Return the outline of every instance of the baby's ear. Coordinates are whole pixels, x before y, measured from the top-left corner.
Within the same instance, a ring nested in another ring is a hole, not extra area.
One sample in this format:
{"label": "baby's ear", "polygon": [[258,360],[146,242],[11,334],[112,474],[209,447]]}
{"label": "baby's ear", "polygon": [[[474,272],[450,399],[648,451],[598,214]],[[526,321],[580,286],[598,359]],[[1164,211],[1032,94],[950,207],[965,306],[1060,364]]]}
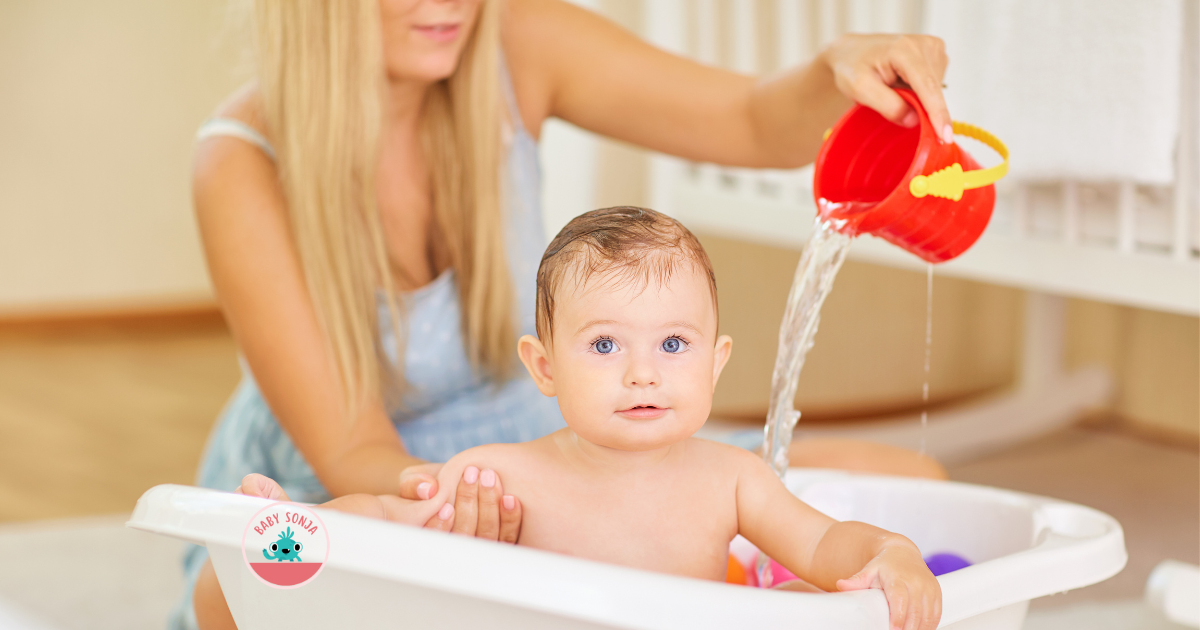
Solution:
{"label": "baby's ear", "polygon": [[517,348],[519,357],[534,381],[541,393],[548,397],[557,396],[553,380],[552,365],[546,347],[538,338],[531,335],[524,335],[519,339]]}
{"label": "baby's ear", "polygon": [[722,335],[717,339],[714,350],[713,385],[714,391],[720,375],[731,355],[732,349],[732,338],[727,335]]}

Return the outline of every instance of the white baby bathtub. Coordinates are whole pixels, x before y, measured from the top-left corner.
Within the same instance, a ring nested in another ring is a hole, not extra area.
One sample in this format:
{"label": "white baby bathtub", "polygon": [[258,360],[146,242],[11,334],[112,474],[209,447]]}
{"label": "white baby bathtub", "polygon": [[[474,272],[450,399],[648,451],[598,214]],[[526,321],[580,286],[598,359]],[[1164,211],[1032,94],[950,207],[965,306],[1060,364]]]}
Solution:
{"label": "white baby bathtub", "polygon": [[[881,630],[887,627],[887,605],[880,591],[828,594],[780,592],[677,577],[450,535],[320,509],[331,542],[326,568],[310,583],[295,589],[275,589],[258,580],[244,562],[240,544],[247,522],[268,500],[186,486],[162,485],[148,490],[140,499],[127,526],[207,545],[233,615],[240,629],[477,627],[571,629],[623,628],[651,630],[757,628],[801,628]],[[786,479],[790,489],[807,502],[838,519],[863,521],[909,536],[925,553],[954,552],[977,564],[940,577],[944,603],[941,628],[1005,630],[1021,628],[1029,600],[1099,582],[1121,571],[1126,561],[1122,528],[1112,517],[1090,508],[1051,499],[980,486],[793,468]]]}

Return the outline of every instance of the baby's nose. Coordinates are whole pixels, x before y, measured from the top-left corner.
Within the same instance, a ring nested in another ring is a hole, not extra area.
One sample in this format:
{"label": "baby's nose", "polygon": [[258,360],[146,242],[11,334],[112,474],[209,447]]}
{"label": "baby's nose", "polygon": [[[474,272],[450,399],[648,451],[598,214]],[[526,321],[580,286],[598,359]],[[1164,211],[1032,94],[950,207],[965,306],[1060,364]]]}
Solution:
{"label": "baby's nose", "polygon": [[634,361],[628,368],[625,379],[628,386],[657,386],[661,380],[658,370],[648,361]]}
{"label": "baby's nose", "polygon": [[658,379],[656,374],[649,371],[644,371],[641,373],[631,373],[629,379],[630,384],[636,385],[640,384],[645,385],[650,385],[657,384]]}

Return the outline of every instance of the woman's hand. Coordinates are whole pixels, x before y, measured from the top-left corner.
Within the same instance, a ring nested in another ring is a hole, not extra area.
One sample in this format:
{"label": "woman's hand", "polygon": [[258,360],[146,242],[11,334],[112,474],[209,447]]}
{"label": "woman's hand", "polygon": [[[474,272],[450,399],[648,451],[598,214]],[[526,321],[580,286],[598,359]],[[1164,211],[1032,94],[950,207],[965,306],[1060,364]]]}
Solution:
{"label": "woman's hand", "polygon": [[[451,531],[455,533],[515,544],[519,536],[522,518],[520,501],[511,495],[504,495],[499,475],[490,469],[480,470],[474,466],[467,466],[456,490]],[[408,467],[401,474],[399,498],[413,500],[423,500],[435,496],[439,490],[437,476],[443,464],[431,463]],[[432,528],[443,529],[442,523],[432,523]]]}
{"label": "woman's hand", "polygon": [[943,41],[934,36],[880,34],[876,35],[846,34],[823,51],[822,56],[833,72],[837,89],[855,101],[875,110],[892,122],[908,127],[918,124],[918,114],[891,88],[904,83],[914,90],[943,142],[952,142],[951,120],[942,93],[942,82],[948,62]]}
{"label": "woman's hand", "polygon": [[935,630],[940,620],[942,607],[940,584],[925,564],[918,550],[910,543],[906,545],[892,545],[887,547],[852,577],[836,581],[839,592],[874,588],[883,590],[888,603],[890,627],[901,630]]}
{"label": "woman's hand", "polygon": [[[455,510],[453,505],[446,503],[435,511],[434,506],[424,501],[408,500],[388,495],[351,494],[335,498],[318,506],[354,514],[417,526],[444,531],[452,531],[455,521]],[[261,474],[251,473],[243,478],[241,485],[235,491],[236,493],[282,501],[290,501],[288,495],[276,481]]]}
{"label": "woman's hand", "polygon": [[407,467],[401,472],[399,496],[412,500],[424,500],[436,495],[438,488],[437,476],[443,465],[438,463],[426,463]]}
{"label": "woman's hand", "polygon": [[272,479],[263,475],[256,473],[252,473],[245,476],[242,481],[240,486],[234,491],[235,493],[281,501],[291,501],[280,485]]}
{"label": "woman's hand", "polygon": [[[437,494],[437,480],[434,476],[442,464],[423,464],[404,470],[401,479],[401,493],[399,497],[358,494],[339,497],[321,506],[416,525],[423,523],[426,528],[514,544],[519,537],[522,515],[520,502],[513,495],[505,495],[498,475],[491,469],[480,470],[474,466],[467,466],[457,489],[454,504],[446,503],[428,517],[422,517],[432,508],[420,504]],[[234,492],[281,501],[291,501],[278,482],[261,474],[253,473],[246,476]]]}

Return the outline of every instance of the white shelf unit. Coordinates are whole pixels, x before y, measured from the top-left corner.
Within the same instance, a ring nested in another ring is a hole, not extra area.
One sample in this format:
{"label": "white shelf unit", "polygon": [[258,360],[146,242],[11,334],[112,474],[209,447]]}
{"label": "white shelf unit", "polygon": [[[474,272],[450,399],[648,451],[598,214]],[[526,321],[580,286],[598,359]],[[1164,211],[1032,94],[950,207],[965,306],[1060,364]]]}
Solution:
{"label": "white shelf unit", "polygon": [[[1028,291],[1022,375],[1013,392],[931,415],[926,440],[928,453],[947,461],[964,459],[1047,432],[1074,420],[1083,410],[1102,405],[1111,392],[1110,375],[1096,367],[1069,373],[1061,365],[1066,296],[1076,297],[1191,315],[1200,314],[1200,124],[1196,123],[1200,108],[1200,17],[1193,1],[1185,13],[1181,114],[1175,185],[1165,188],[1142,187],[1131,181],[1103,182],[1056,181],[1000,183],[992,223],[979,241],[964,256],[937,266],[935,273],[1021,288]],[[775,0],[769,17],[774,49],[764,52],[758,24],[764,7],[753,0],[736,0],[722,5],[713,0],[644,0],[647,38],[663,49],[750,74],[794,65],[840,34],[840,26],[857,31],[914,31],[919,20],[920,2],[864,0]],[[651,159],[651,204],[697,230],[730,235],[752,241],[799,248],[807,241],[815,215],[811,168],[786,171],[729,168],[658,155]],[[860,422],[850,429],[803,429],[806,433],[855,437],[913,447],[920,442],[921,429],[914,417]],[[863,236],[852,245],[851,258],[900,268],[924,270],[925,262],[881,240]],[[986,166],[992,157],[980,144],[967,149]]]}

